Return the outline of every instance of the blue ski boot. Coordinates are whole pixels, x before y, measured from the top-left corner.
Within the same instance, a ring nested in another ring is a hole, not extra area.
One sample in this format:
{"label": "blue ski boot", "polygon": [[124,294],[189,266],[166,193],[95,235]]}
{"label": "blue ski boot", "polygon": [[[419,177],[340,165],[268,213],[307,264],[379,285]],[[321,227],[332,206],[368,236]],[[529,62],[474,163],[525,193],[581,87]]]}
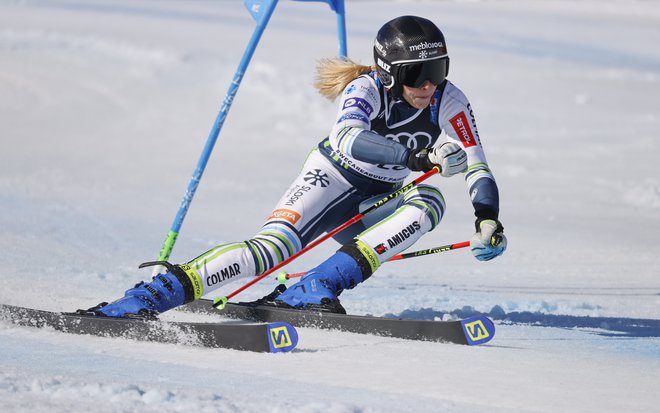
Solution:
{"label": "blue ski boot", "polygon": [[298,309],[317,310],[345,314],[345,310],[337,298],[344,289],[351,289],[368,278],[375,269],[370,265],[369,261],[354,242],[345,246],[321,264],[304,275],[301,280],[274,298],[273,305]]}
{"label": "blue ski boot", "polygon": [[164,262],[142,264],[140,268],[152,265],[165,265],[169,271],[164,274],[158,274],[150,283],[140,282],[134,287],[126,291],[123,297],[111,303],[104,302],[87,310],[78,310],[79,314],[113,317],[142,318],[155,318],[160,313],[194,300],[195,296],[193,282],[186,272],[180,267]]}

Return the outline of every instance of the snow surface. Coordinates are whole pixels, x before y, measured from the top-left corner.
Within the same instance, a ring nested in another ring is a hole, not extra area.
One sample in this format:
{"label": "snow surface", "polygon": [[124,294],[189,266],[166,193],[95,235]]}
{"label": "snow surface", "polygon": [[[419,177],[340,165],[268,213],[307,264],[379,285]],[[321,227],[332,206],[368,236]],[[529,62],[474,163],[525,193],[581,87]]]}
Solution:
{"label": "snow surface", "polygon": [[[466,249],[384,265],[367,283],[342,295],[344,304],[353,314],[403,314],[417,318],[451,317],[476,311],[491,313],[498,327],[491,344],[474,348],[300,328],[299,349],[289,354],[260,354],[77,336],[13,326],[0,320],[0,411],[191,412],[433,412],[591,412],[658,411],[660,374],[660,262],[658,254],[660,223],[660,47],[660,3],[649,1],[410,1],[347,1],[349,56],[370,63],[372,38],[382,23],[401,14],[420,14],[439,22],[446,36],[452,60],[451,79],[469,95],[489,159],[499,183],[509,251],[497,261],[479,264]],[[156,257],[254,25],[240,1],[108,0],[0,0],[0,261],[0,303],[69,311],[119,297],[126,288],[150,275],[136,266]],[[326,3],[280,2],[240,88],[171,258],[175,262],[185,261],[217,244],[251,237],[296,173],[309,149],[328,132],[337,109],[311,88],[316,59],[337,54],[335,19]],[[435,178],[450,206],[442,225],[414,247],[425,248],[466,240],[474,227],[463,180]],[[331,240],[292,264],[288,270],[300,272],[337,249]],[[240,296],[244,299],[256,298],[274,287],[266,280]],[[192,315],[175,311],[163,315],[167,320],[189,319]]]}

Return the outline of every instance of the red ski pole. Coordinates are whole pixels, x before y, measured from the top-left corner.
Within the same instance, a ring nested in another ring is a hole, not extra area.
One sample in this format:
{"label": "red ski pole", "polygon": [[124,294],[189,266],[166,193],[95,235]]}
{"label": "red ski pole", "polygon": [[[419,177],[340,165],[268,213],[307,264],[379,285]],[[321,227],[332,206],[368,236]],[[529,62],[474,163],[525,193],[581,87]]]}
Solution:
{"label": "red ski pole", "polygon": [[411,258],[444,252],[456,249],[468,247],[470,246],[470,241],[466,241],[462,242],[456,243],[433,248],[406,253],[399,254],[392,257],[387,261],[392,261]]}
{"label": "red ski pole", "polygon": [[441,172],[437,166],[420,176],[408,184],[372,205],[363,212],[356,215],[344,223],[333,230],[320,237],[288,258],[263,273],[225,297],[218,297],[214,299],[213,308],[223,309],[228,300],[234,297],[240,293],[258,282],[275,271],[283,267],[313,248],[359,221],[367,214],[380,207],[391,200],[400,196],[435,174]]}
{"label": "red ski pole", "polygon": [[[417,257],[439,253],[461,248],[470,247],[470,241],[465,241],[463,242],[455,243],[433,248],[395,255],[388,260],[387,262]],[[284,272],[279,272],[276,278],[280,283],[284,283],[291,278],[300,277],[306,274],[306,272],[293,273],[289,274]]]}

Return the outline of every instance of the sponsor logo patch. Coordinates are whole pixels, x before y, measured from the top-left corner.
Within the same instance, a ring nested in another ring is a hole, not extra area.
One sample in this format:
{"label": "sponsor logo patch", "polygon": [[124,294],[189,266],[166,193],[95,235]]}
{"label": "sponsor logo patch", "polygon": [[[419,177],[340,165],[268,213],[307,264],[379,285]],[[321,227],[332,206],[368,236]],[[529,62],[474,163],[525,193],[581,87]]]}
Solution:
{"label": "sponsor logo patch", "polygon": [[440,92],[436,91],[433,96],[430,103],[429,107],[430,111],[430,117],[431,121],[434,125],[438,125],[439,119],[439,104]]}
{"label": "sponsor logo patch", "polygon": [[488,331],[481,320],[476,320],[476,321],[465,324],[465,330],[467,331],[469,338],[473,341],[477,341],[482,340],[489,337],[490,335]]}
{"label": "sponsor logo patch", "polygon": [[290,336],[286,327],[282,326],[283,327],[276,327],[271,329],[270,332],[271,341],[274,348],[282,348],[287,347],[292,345],[292,341]]}
{"label": "sponsor logo patch", "polygon": [[401,132],[394,134],[386,134],[385,137],[400,143],[410,149],[415,149],[428,148],[432,146],[437,138],[433,138],[429,133],[422,131],[412,133],[406,132]]}
{"label": "sponsor logo patch", "polygon": [[324,173],[319,169],[315,169],[314,171],[310,171],[305,175],[304,180],[312,185],[316,186],[319,185],[324,188],[328,186],[329,182],[328,175]]}
{"label": "sponsor logo patch", "polygon": [[388,73],[390,73],[390,71],[391,65],[388,64],[381,59],[379,57],[377,60],[377,65],[383,69]]}
{"label": "sponsor logo patch", "polygon": [[206,282],[207,285],[210,286],[221,282],[234,277],[237,275],[241,274],[240,267],[238,263],[234,263],[207,277]]}
{"label": "sponsor logo patch", "polygon": [[375,46],[380,53],[384,56],[387,54],[385,49],[376,39],[375,44]]}
{"label": "sponsor logo patch", "polygon": [[189,278],[192,283],[194,291],[194,295],[195,299],[200,298],[203,294],[203,288],[201,276],[200,277],[199,273],[188,264],[179,265]]}
{"label": "sponsor logo patch", "polygon": [[426,49],[435,48],[443,48],[444,46],[443,42],[423,42],[418,44],[409,46],[409,50],[412,51],[421,51]]}
{"label": "sponsor logo patch", "polygon": [[464,112],[460,112],[460,113],[448,120],[453,127],[457,135],[465,147],[475,146],[477,142],[468,123],[467,118]]}
{"label": "sponsor logo patch", "polygon": [[301,215],[295,211],[287,209],[278,209],[273,211],[271,215],[267,218],[268,220],[273,219],[282,219],[287,221],[294,225],[295,225],[297,221],[301,218]]}
{"label": "sponsor logo patch", "polygon": [[376,271],[380,265],[380,263],[377,256],[375,255],[370,247],[359,239],[356,243],[357,247],[369,264],[371,269],[372,273]]}
{"label": "sponsor logo patch", "polygon": [[392,248],[401,243],[407,239],[422,228],[418,221],[414,221],[413,223],[402,230],[392,237],[387,240],[389,247]]}
{"label": "sponsor logo patch", "polygon": [[373,111],[372,107],[364,98],[352,98],[346,99],[343,105],[342,109],[346,109],[352,107],[357,108],[365,113],[365,114],[370,115]]}
{"label": "sponsor logo patch", "polygon": [[287,206],[293,206],[304,194],[312,189],[310,186],[302,185],[304,186],[297,185],[292,188],[291,189],[288,196],[289,196],[289,200],[284,204]]}
{"label": "sponsor logo patch", "polygon": [[340,123],[347,120],[358,120],[364,123],[369,124],[369,120],[368,117],[363,114],[359,112],[350,112],[345,114],[344,114],[338,119],[337,123]]}

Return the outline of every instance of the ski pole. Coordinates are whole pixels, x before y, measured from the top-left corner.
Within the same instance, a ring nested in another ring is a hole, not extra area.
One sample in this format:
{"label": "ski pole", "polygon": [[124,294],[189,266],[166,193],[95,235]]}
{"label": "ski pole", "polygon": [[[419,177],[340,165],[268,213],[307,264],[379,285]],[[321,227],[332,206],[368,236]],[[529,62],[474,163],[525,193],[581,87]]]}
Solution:
{"label": "ski pole", "polygon": [[[182,225],[197,189],[209,159],[232,104],[246,70],[262,35],[277,4],[277,0],[270,0],[255,10],[250,10],[257,24],[242,57],[211,130],[192,176],[171,227],[161,248],[158,261],[168,261]],[[154,276],[163,270],[160,266],[156,266],[153,271]]]}
{"label": "ski pole", "polygon": [[423,256],[433,254],[444,252],[456,249],[464,248],[470,246],[470,241],[458,242],[460,243],[449,244],[438,247],[422,250],[406,253],[399,254],[392,257],[387,261],[393,261]]}
{"label": "ski pole", "polygon": [[[417,257],[439,253],[461,248],[470,247],[470,241],[458,242],[460,243],[449,244],[438,247],[401,254],[396,255],[387,260],[387,262]],[[283,271],[280,271],[275,279],[282,284],[292,278],[300,277],[306,274],[306,272],[292,273],[287,273]]]}
{"label": "ski pole", "polygon": [[232,298],[261,280],[275,271],[283,267],[313,248],[347,228],[361,220],[367,214],[405,193],[433,175],[441,171],[437,166],[420,176],[408,184],[372,205],[363,212],[356,215],[344,223],[333,230],[320,237],[283,261],[263,273],[228,295],[223,297],[215,297],[213,304],[214,308],[223,309],[228,300]]}

